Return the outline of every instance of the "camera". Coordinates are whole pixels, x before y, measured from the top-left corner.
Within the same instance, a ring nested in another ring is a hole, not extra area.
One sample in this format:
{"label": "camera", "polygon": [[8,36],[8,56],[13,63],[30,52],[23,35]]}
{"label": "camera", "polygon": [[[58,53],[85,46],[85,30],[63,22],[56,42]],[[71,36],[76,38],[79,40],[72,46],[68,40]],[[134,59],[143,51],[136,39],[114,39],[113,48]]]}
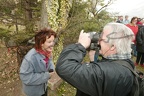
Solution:
{"label": "camera", "polygon": [[98,43],[100,36],[100,34],[96,32],[89,32],[91,40],[91,43],[88,49],[86,50],[99,50],[100,48],[99,44]]}

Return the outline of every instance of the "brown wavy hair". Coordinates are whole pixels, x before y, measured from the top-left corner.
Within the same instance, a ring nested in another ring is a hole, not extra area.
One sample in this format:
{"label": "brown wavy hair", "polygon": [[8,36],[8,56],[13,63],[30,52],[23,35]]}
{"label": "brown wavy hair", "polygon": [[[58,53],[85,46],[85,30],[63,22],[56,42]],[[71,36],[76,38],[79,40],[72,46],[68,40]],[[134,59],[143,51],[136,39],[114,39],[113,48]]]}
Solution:
{"label": "brown wavy hair", "polygon": [[47,36],[49,39],[52,35],[56,38],[57,37],[56,32],[49,28],[44,28],[40,30],[40,32],[39,30],[35,36],[35,49],[37,50],[41,50],[42,49],[41,46],[46,40]]}
{"label": "brown wavy hair", "polygon": [[132,17],[132,18],[130,22],[131,24],[133,20],[138,19],[138,17]]}

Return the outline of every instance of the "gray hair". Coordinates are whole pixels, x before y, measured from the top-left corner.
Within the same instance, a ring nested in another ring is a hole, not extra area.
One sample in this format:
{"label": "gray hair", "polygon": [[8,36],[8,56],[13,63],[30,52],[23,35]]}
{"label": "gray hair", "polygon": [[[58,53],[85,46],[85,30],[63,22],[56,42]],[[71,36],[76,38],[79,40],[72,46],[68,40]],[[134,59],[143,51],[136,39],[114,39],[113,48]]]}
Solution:
{"label": "gray hair", "polygon": [[121,54],[130,53],[131,53],[132,50],[131,47],[132,40],[135,38],[134,35],[134,34],[131,29],[126,26],[126,25],[118,23],[109,23],[106,25],[105,26],[103,30],[109,30],[110,32],[111,33],[107,35],[108,41],[109,44],[111,45],[115,45],[116,47],[117,53]]}

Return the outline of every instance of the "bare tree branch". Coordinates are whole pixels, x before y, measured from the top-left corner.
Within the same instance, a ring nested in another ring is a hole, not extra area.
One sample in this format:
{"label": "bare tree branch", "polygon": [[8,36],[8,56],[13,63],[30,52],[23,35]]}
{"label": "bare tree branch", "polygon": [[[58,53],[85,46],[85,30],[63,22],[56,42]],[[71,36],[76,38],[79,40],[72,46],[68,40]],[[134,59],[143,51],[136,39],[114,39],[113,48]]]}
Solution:
{"label": "bare tree branch", "polygon": [[110,0],[106,3],[108,4],[106,4],[97,11],[94,15],[94,16],[98,16],[97,15],[101,10],[105,8],[111,4],[113,0]]}

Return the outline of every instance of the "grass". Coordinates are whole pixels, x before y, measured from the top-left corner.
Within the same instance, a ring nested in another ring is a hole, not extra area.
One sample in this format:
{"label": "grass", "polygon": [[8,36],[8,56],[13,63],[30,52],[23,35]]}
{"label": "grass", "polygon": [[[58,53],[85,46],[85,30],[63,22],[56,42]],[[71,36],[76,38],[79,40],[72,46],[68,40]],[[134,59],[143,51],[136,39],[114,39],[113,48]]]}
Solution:
{"label": "grass", "polygon": [[64,81],[60,86],[60,87],[53,91],[49,89],[49,95],[47,96],[75,96],[76,90],[77,89],[71,86],[71,85]]}
{"label": "grass", "polygon": [[[141,67],[140,64],[137,66],[136,65],[136,69],[144,73],[144,67]],[[135,63],[136,60],[136,57],[132,57],[132,59]]]}
{"label": "grass", "polygon": [[135,69],[139,69],[138,70],[143,72],[144,74],[144,67],[142,67],[139,65],[135,67],[137,68]]}

